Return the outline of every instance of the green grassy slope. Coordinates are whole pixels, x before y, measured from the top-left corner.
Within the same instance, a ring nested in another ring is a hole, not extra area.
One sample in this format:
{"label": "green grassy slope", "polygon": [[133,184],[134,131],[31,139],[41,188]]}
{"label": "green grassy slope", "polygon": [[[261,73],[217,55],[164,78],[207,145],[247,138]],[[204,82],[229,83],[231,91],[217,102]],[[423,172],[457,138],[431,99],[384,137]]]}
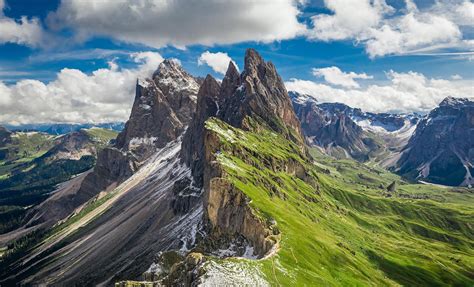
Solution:
{"label": "green grassy slope", "polygon": [[116,138],[118,134],[118,132],[113,130],[100,128],[95,128],[85,129],[83,130],[91,137],[94,142],[97,142],[103,144],[107,144],[112,140]]}
{"label": "green grassy slope", "polygon": [[[472,224],[474,220],[474,195],[466,191],[456,192],[436,187],[406,184],[397,176],[380,169],[368,167],[362,164],[347,160],[337,161],[317,155],[314,163],[301,156],[294,145],[275,133],[262,129],[257,133],[241,131],[215,119],[207,121],[207,128],[219,135],[222,145],[218,158],[234,185],[251,199],[251,205],[257,214],[269,220],[275,220],[282,235],[280,249],[277,254],[266,259],[255,261],[243,259],[210,260],[224,267],[230,263],[245,268],[259,269],[270,284],[288,286],[390,286],[394,285],[417,286],[441,286],[446,285],[469,286],[474,284],[474,232]],[[309,178],[304,181],[274,166],[275,161],[299,162],[305,166]],[[397,191],[390,193],[384,188],[394,181],[398,183]]]}
{"label": "green grassy slope", "polygon": [[[56,185],[69,179],[73,176],[88,170],[94,166],[95,162],[94,156],[84,156],[78,160],[64,159],[52,160],[43,157],[54,145],[56,137],[42,133],[15,133],[12,139],[12,142],[3,148],[5,156],[4,160],[0,161],[0,234],[11,230],[19,226],[27,208],[40,203],[48,197],[51,192],[55,190]],[[90,144],[97,149],[101,149],[117,136],[117,132],[99,128],[93,128],[84,130],[91,139]]]}
{"label": "green grassy slope", "polygon": [[2,155],[0,158],[0,180],[9,176],[14,169],[26,166],[25,164],[39,157],[48,151],[53,145],[54,136],[42,133],[33,132],[29,133],[17,132],[12,137],[12,142],[8,144],[4,147],[0,148],[0,154]]}

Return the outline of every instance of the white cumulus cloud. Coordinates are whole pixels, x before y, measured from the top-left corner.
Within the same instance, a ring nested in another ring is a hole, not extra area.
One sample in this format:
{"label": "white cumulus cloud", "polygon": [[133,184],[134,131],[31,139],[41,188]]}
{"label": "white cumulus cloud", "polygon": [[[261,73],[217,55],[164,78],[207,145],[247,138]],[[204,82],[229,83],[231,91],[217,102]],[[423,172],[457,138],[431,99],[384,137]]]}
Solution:
{"label": "white cumulus cloud", "polygon": [[231,62],[232,61],[237,68],[237,64],[231,59],[227,53],[220,52],[214,53],[212,53],[208,51],[207,51],[203,53],[202,53],[198,59],[198,65],[207,65],[210,67],[216,72],[221,74],[225,74],[227,70],[230,61]]}
{"label": "white cumulus cloud", "polygon": [[456,97],[465,97],[474,99],[474,95],[472,93],[473,81],[463,80],[452,81],[443,79],[430,79],[420,73],[415,72],[401,73],[390,71],[386,73],[388,81],[386,84],[369,85],[368,87],[361,89],[343,89],[337,88],[307,80],[293,79],[285,83],[288,90],[310,95],[321,102],[339,102],[371,112],[419,112],[423,113],[428,112],[439,104],[444,98],[449,96]]}
{"label": "white cumulus cloud", "polygon": [[16,20],[5,16],[3,12],[5,8],[5,4],[4,0],[0,0],[0,44],[8,43],[12,43],[34,47],[42,46],[46,44],[45,40],[46,36],[44,31],[38,18],[32,18],[30,19],[23,15],[20,19]]}
{"label": "white cumulus cloud", "polygon": [[96,70],[89,74],[76,69],[65,68],[60,71],[54,81],[47,83],[32,79],[22,80],[12,85],[6,85],[0,81],[0,122],[13,124],[30,123],[67,122],[74,123],[124,121],[128,118],[131,106],[134,98],[136,81],[137,77],[150,77],[163,59],[158,53],[150,52],[142,52],[129,55],[139,64],[135,69],[122,69],[113,61],[109,62],[109,67]]}
{"label": "white cumulus cloud", "polygon": [[311,17],[312,23],[314,27],[308,33],[309,38],[326,41],[335,40],[342,40],[350,38],[358,38],[364,34],[368,28],[377,26],[382,20],[385,14],[390,14],[395,11],[391,6],[387,5],[384,0],[376,0],[372,1],[366,0],[324,0],[326,7],[334,14],[319,14]]}
{"label": "white cumulus cloud", "polygon": [[383,56],[389,54],[404,54],[428,47],[432,47],[441,44],[450,44],[455,46],[461,42],[461,32],[456,24],[443,17],[426,13],[418,15],[415,13],[410,13],[389,23],[384,25],[378,29],[371,30],[371,37],[366,43],[366,49],[370,57]]}
{"label": "white cumulus cloud", "polygon": [[289,0],[256,1],[252,0],[221,0],[199,1],[175,0],[99,0],[70,0],[61,2],[59,9],[48,16],[49,27],[59,29],[67,27],[75,29],[78,39],[84,39],[96,35],[109,36],[122,41],[140,43],[154,47],[169,45],[180,47],[195,44],[211,45],[218,44],[227,44],[248,41],[256,41],[269,42],[276,40],[289,39],[303,33],[306,27],[298,21],[299,10],[297,1]]}
{"label": "white cumulus cloud", "polygon": [[319,68],[313,68],[312,71],[313,75],[317,77],[323,77],[325,81],[331,84],[340,86],[348,88],[358,88],[361,86],[353,79],[372,79],[373,77],[368,75],[364,73],[359,74],[352,72],[347,73],[340,70],[338,67],[332,66],[333,67]]}
{"label": "white cumulus cloud", "polygon": [[389,5],[383,0],[324,0],[325,5],[333,14],[321,14],[311,17],[313,27],[307,31],[307,39],[324,41],[341,40],[354,40],[356,44],[364,44],[367,54],[372,58],[388,55],[397,55],[415,53],[419,51],[435,51],[442,48],[450,48],[465,49],[468,45],[468,39],[464,39],[460,25],[474,26],[474,5],[470,1],[448,0],[440,0],[427,9],[420,10],[412,0],[405,0],[405,8],[396,13],[394,8]]}

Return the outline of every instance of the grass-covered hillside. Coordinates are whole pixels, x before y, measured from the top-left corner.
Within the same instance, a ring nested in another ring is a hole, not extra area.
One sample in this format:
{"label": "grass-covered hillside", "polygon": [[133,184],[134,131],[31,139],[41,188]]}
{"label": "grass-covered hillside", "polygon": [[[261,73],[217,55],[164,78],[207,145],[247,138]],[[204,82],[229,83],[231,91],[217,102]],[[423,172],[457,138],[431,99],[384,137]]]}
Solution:
{"label": "grass-covered hillside", "polygon": [[12,134],[11,141],[1,148],[3,156],[0,160],[0,233],[7,232],[19,226],[27,209],[45,200],[56,187],[56,185],[69,179],[73,176],[92,168],[95,163],[95,152],[106,145],[117,136],[117,132],[98,128],[94,128],[61,136],[53,136],[48,134],[36,132],[17,132]]}
{"label": "grass-covered hillside", "polygon": [[[239,130],[217,119],[207,121],[207,128],[219,136],[221,143],[218,160],[227,173],[227,178],[251,200],[250,204],[255,213],[270,222],[276,222],[281,235],[278,253],[263,260],[207,258],[205,268],[211,276],[216,270],[240,277],[250,273],[259,276],[273,286],[473,286],[474,279],[474,194],[465,189],[446,189],[438,187],[405,183],[400,177],[378,168],[347,160],[335,160],[313,152],[314,162],[299,153],[296,146],[279,135],[262,128],[258,133]],[[305,176],[296,176],[285,171],[284,162],[302,164],[305,170]]]}
{"label": "grass-covered hillside", "polygon": [[11,142],[0,148],[0,179],[3,179],[9,176],[13,170],[41,156],[49,150],[53,146],[54,136],[48,134],[36,132],[18,132],[11,135]]}

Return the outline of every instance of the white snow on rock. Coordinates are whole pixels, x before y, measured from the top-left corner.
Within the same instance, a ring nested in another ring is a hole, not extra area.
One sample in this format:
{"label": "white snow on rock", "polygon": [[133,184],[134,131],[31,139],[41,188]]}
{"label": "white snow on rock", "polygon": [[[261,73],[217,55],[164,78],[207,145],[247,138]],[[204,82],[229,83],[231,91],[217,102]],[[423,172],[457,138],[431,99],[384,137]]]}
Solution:
{"label": "white snow on rock", "polygon": [[151,106],[147,104],[140,104],[139,107],[145,110],[150,110],[151,108]]}
{"label": "white snow on rock", "polygon": [[200,86],[194,78],[183,70],[178,61],[172,59],[163,62],[160,64],[156,72],[154,73],[153,78],[157,81],[159,85],[167,87],[170,90],[175,92],[188,91],[191,93],[197,94]]}
{"label": "white snow on rock", "polygon": [[206,262],[203,267],[206,271],[205,275],[200,280],[198,286],[208,287],[215,286],[257,286],[261,287],[270,285],[265,279],[258,265],[243,260],[241,261],[226,261],[217,263],[213,261]]}
{"label": "white snow on rock", "polygon": [[146,79],[138,78],[138,85],[144,88],[149,88],[152,84],[152,82],[151,81]]}
{"label": "white snow on rock", "polygon": [[136,138],[132,138],[129,143],[129,148],[132,149],[144,145],[153,145],[156,141],[159,138],[155,137],[146,137],[140,138],[134,137]]}

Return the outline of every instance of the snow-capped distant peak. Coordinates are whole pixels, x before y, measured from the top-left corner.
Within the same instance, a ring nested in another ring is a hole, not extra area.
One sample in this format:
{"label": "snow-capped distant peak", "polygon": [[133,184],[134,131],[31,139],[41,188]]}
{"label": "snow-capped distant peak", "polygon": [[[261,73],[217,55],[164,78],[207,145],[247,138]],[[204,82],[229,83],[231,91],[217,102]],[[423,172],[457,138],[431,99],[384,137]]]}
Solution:
{"label": "snow-capped distant peak", "polygon": [[318,102],[315,98],[309,95],[305,94],[301,94],[296,92],[291,91],[290,90],[289,95],[293,102],[300,104],[304,104],[309,102],[316,103]]}
{"label": "snow-capped distant peak", "polygon": [[463,98],[450,97],[452,96],[448,97],[446,97],[439,105],[440,107],[447,106],[457,106],[469,104],[474,104],[473,99]]}

